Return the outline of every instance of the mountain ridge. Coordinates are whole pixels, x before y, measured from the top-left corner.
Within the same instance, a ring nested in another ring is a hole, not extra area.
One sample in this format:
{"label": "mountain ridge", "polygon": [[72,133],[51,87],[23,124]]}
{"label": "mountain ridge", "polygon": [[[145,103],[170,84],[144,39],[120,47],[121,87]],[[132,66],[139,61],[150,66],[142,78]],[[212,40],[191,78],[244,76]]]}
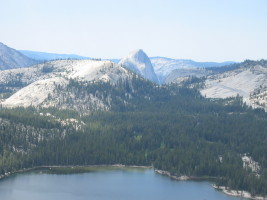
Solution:
{"label": "mountain ridge", "polygon": [[[148,57],[153,67],[154,73],[156,74],[158,80],[152,75],[149,79],[155,82],[159,82],[160,84],[169,83],[173,81],[177,78],[187,76],[201,76],[208,75],[202,72],[204,72],[203,68],[219,67],[235,63],[237,63],[232,61],[218,62],[199,62],[189,59],[177,59],[159,56],[154,57]],[[52,53],[40,52],[25,50],[20,50],[20,52],[31,58],[35,58],[36,60],[45,61],[61,59],[91,59],[93,58],[72,54],[58,54]],[[132,62],[127,64],[129,68],[137,73],[142,74],[138,68],[138,67],[132,65],[138,65],[137,63],[133,64]],[[102,59],[105,60],[109,60],[117,64],[124,61],[127,57],[120,59]],[[128,56],[134,53],[131,53],[139,49],[132,51]],[[144,54],[146,53],[142,50]],[[153,74],[153,72],[149,72],[151,73]]]}
{"label": "mountain ridge", "polygon": [[[162,57],[153,57],[150,59],[143,50],[138,49],[131,52],[117,64],[110,61],[102,60],[85,60],[84,57],[80,60],[60,60],[50,61],[27,68],[23,68],[6,70],[1,71],[0,78],[0,89],[6,92],[0,96],[8,96],[18,92],[17,96],[9,97],[9,100],[3,98],[1,101],[3,105],[12,107],[13,104],[24,105],[21,101],[23,95],[25,99],[38,98],[38,94],[35,96],[29,92],[36,89],[36,93],[42,93],[41,88],[46,89],[38,85],[46,84],[52,94],[55,87],[50,83],[59,81],[58,87],[64,87],[69,83],[69,79],[75,79],[81,82],[86,81],[92,82],[96,81],[109,82],[114,85],[120,80],[124,80],[133,76],[126,68],[155,83],[166,84],[181,82],[192,76],[202,78],[207,78],[202,89],[199,90],[204,97],[213,98],[226,98],[238,95],[242,96],[247,104],[252,106],[266,109],[267,101],[267,87],[265,83],[267,79],[266,72],[266,64],[264,60],[258,61],[253,61],[247,60],[241,63],[235,63],[222,68],[219,66],[229,62],[218,63],[212,62],[197,62],[190,60],[180,60]],[[31,103],[25,103],[25,105],[36,105],[43,104],[36,100]],[[12,49],[1,43],[3,49],[5,49],[16,52],[16,50]],[[61,81],[63,77],[67,82]],[[48,98],[48,93],[44,93]]]}

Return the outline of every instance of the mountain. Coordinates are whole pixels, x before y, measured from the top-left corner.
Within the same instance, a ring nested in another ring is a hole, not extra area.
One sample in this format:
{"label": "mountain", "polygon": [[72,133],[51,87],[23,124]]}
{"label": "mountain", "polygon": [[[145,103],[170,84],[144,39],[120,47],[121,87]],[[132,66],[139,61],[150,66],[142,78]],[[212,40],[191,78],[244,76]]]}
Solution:
{"label": "mountain", "polygon": [[41,52],[25,50],[19,50],[22,54],[30,58],[41,61],[46,61],[62,59],[80,59],[78,60],[87,59],[91,59],[88,57],[86,57],[73,54],[61,54],[51,53]]}
{"label": "mountain", "polygon": [[27,67],[33,65],[37,63],[38,62],[24,55],[18,51],[9,47],[4,44],[0,42],[0,70],[4,70],[9,69]]}
{"label": "mountain", "polygon": [[31,106],[38,107],[53,107],[77,110],[78,111],[87,113],[92,110],[108,110],[110,107],[110,97],[104,96],[99,92],[90,93],[88,88],[91,87],[92,91],[95,85],[107,83],[107,85],[114,85],[127,79],[131,79],[133,77],[133,73],[120,66],[108,61],[82,60],[58,60],[36,65],[30,68],[23,68],[3,71],[0,75],[0,91],[6,91],[10,94],[9,98],[3,99],[1,105],[4,107],[27,107]]}
{"label": "mountain", "polygon": [[[111,61],[117,64],[119,63],[130,69],[135,72],[152,81],[161,84],[174,82],[177,78],[181,78],[191,76],[202,77],[210,74],[210,70],[204,70],[207,68],[216,68],[234,63],[235,62],[224,62],[220,63],[212,62],[196,62],[192,60],[179,59],[175,59],[163,57],[154,57],[148,58],[144,51],[139,49],[131,52],[128,56],[122,59],[102,59]],[[52,53],[40,52],[25,50],[20,50],[21,53],[30,58],[40,61],[48,61],[62,59],[76,59],[81,60],[90,59],[92,58],[77,55],[73,54],[60,54]]]}
{"label": "mountain", "polygon": [[156,83],[158,83],[158,79],[156,73],[155,75],[154,69],[149,58],[143,50],[139,49],[137,50],[135,50],[129,53],[127,57],[123,58],[119,63],[121,65],[131,70],[147,79],[152,81]]}
{"label": "mountain", "polygon": [[171,82],[177,78],[191,75],[192,76],[203,76],[207,75],[207,72],[204,72],[203,68],[218,67],[224,66],[227,65],[234,63],[230,61],[226,62],[219,63],[213,62],[197,62],[192,60],[176,59],[169,58],[163,57],[151,57],[150,59],[156,73],[158,77],[160,83]]}
{"label": "mountain", "polygon": [[[180,84],[157,85],[122,66],[109,61],[91,60],[57,60],[43,63],[27,68],[22,68],[0,71],[0,179],[19,170],[24,171],[42,166],[67,166],[62,172],[66,173],[76,169],[69,166],[110,165],[118,163],[123,165],[152,166],[156,169],[162,170],[174,177],[182,176],[195,177],[207,179],[211,177],[218,186],[224,186],[231,189],[245,190],[254,194],[267,195],[267,178],[266,174],[267,164],[267,136],[267,114],[258,109],[254,110],[244,106],[240,98],[221,100],[203,98],[197,89],[205,80],[193,77]],[[238,87],[239,83],[248,87],[254,84],[255,91],[254,95],[261,99],[265,86],[266,61],[247,61],[219,74],[210,76],[205,82],[217,80],[214,85],[224,82],[232,82],[233,87]],[[256,163],[256,172],[251,166]],[[249,164],[244,163],[244,158]],[[79,173],[83,169],[79,167]]]}
{"label": "mountain", "polygon": [[263,108],[267,110],[267,60],[255,61],[250,61],[248,60],[239,64],[235,64],[235,69],[214,75],[208,76],[204,87],[201,91],[202,95],[208,98],[222,98],[233,97],[238,95],[243,97],[244,102],[249,105],[253,107],[259,107]]}

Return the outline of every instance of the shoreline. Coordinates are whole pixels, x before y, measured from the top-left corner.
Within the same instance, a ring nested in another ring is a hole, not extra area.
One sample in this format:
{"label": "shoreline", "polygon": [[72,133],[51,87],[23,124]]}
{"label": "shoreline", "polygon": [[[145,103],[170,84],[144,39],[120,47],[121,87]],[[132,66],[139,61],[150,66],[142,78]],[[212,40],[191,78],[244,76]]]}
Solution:
{"label": "shoreline", "polygon": [[[236,190],[232,190],[224,186],[218,186],[214,184],[212,184],[212,186],[213,188],[222,192],[227,195],[237,197],[245,198],[255,200],[267,200],[267,196],[252,196],[251,193],[250,193],[246,191]],[[180,176],[170,175],[172,174],[168,171],[161,170],[157,169],[154,169],[155,172],[162,175],[170,177],[170,178],[175,180],[182,181],[195,180],[193,181],[200,180],[214,179],[217,177],[212,177],[206,178],[202,177],[192,177],[184,175]]]}
{"label": "shoreline", "polygon": [[[75,169],[79,168],[102,167],[111,167],[124,169],[129,168],[149,169],[153,169],[154,172],[161,175],[166,176],[174,180],[181,181],[186,181],[191,180],[195,181],[200,180],[205,180],[214,179],[217,177],[194,177],[185,175],[179,176],[171,175],[170,171],[161,170],[153,168],[153,166],[147,166],[129,165],[117,164],[113,164],[111,165],[68,165],[64,166],[64,165],[39,166],[31,168],[26,168],[19,170],[18,170],[11,172],[6,172],[5,174],[1,175],[0,176],[0,180],[4,179],[10,176],[17,174],[29,172],[36,170],[47,169],[68,168]],[[224,186],[218,186],[214,184],[210,185],[215,189],[220,191],[227,195],[237,197],[250,199],[255,200],[267,200],[267,196],[252,196],[250,192],[238,190],[232,190]]]}
{"label": "shoreline", "polygon": [[155,172],[161,175],[167,176],[171,178],[172,179],[176,180],[181,181],[193,180],[193,178],[185,175],[183,176],[177,176],[171,175],[171,173],[167,171],[156,169],[154,169]]}
{"label": "shoreline", "polygon": [[167,176],[171,178],[172,179],[180,181],[189,181],[187,180],[199,181],[210,180],[217,179],[217,177],[206,177],[202,176],[204,177],[190,176],[184,175],[180,176],[170,175],[172,174],[168,171],[156,169],[154,169],[155,172],[161,175]]}
{"label": "shoreline", "polygon": [[237,197],[245,198],[255,200],[267,200],[267,196],[263,197],[265,196],[252,196],[251,193],[250,193],[246,191],[236,190],[232,190],[224,186],[218,186],[214,184],[212,184],[212,186],[213,188],[222,192],[227,195]]}
{"label": "shoreline", "polygon": [[132,165],[114,164],[110,165],[106,165],[102,164],[104,165],[50,165],[38,166],[30,168],[25,168],[18,170],[13,171],[11,172],[7,172],[4,174],[0,175],[0,180],[4,179],[10,176],[17,174],[29,172],[36,170],[47,169],[51,169],[68,168],[73,169],[77,168],[102,167],[107,167],[122,168],[120,169],[127,168],[134,168],[147,169],[151,169],[154,167],[150,166],[144,166]]}

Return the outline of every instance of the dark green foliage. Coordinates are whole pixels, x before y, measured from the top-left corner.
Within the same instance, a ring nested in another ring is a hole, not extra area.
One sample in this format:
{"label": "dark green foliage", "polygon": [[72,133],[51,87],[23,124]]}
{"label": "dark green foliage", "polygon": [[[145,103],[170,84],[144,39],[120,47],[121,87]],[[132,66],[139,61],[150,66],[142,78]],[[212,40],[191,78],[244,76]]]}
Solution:
{"label": "dark green foliage", "polygon": [[39,113],[34,113],[35,109],[33,108],[27,108],[29,109],[21,108],[17,108],[15,109],[1,109],[0,114],[0,118],[6,119],[11,121],[15,123],[21,123],[25,125],[29,125],[38,128],[59,128],[60,126],[61,125],[57,122],[50,119],[49,121],[46,117],[44,117],[39,115]]}
{"label": "dark green foliage", "polygon": [[[204,99],[196,89],[190,89],[173,85],[159,86],[136,77],[132,80],[120,81],[114,86],[108,83],[99,82],[94,84],[82,83],[72,80],[67,89],[76,91],[75,95],[81,98],[89,93],[107,101],[108,97],[112,99],[110,112],[94,112],[86,116],[73,111],[50,108],[38,110],[32,108],[24,109],[0,110],[0,119],[5,120],[0,127],[0,173],[28,167],[48,165],[88,165],[105,164],[152,165],[156,168],[169,171],[176,176],[183,175],[206,177],[217,177],[217,184],[229,186],[234,189],[240,189],[247,190],[254,194],[267,194],[267,114],[261,110],[253,110],[243,105],[241,97],[215,101]],[[83,121],[85,125],[83,129],[77,130],[69,126],[63,127],[56,120],[37,114],[41,112],[48,112],[62,119],[69,118],[75,118]],[[256,177],[251,171],[243,168],[241,157],[245,152],[261,165],[260,178]]]}

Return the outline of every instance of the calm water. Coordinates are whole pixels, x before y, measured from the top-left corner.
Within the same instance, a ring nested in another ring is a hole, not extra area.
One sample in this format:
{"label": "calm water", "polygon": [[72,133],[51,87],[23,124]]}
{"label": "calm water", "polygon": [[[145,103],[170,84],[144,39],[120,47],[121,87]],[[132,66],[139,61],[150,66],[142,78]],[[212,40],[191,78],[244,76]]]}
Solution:
{"label": "calm water", "polygon": [[215,190],[211,187],[211,183],[205,182],[195,182],[191,181],[181,182],[172,180],[167,177],[161,175],[155,174],[153,170],[123,170],[109,170],[78,174],[57,175],[53,174],[30,173],[13,176],[0,181],[0,200],[83,200],[147,200],[151,199],[156,200],[237,200],[240,198],[231,197],[227,196],[220,192]]}

